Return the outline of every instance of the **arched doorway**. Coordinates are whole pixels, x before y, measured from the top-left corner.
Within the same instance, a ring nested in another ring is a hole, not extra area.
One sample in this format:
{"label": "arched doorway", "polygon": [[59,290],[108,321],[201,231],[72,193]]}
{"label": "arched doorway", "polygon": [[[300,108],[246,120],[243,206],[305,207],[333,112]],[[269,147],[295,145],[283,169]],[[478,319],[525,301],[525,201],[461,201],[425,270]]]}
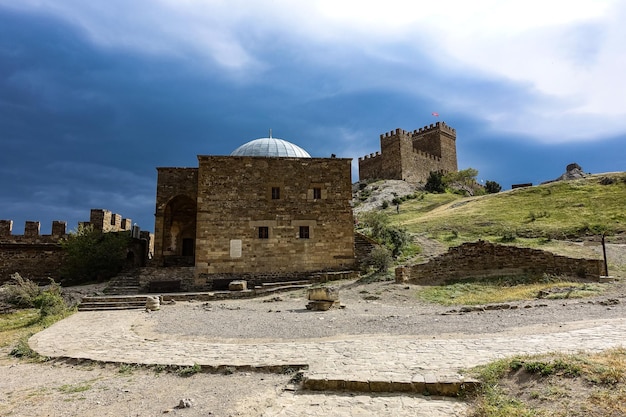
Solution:
{"label": "arched doorway", "polygon": [[179,195],[170,200],[165,208],[164,215],[163,253],[165,266],[193,266],[195,262],[196,212],[196,202],[187,196]]}

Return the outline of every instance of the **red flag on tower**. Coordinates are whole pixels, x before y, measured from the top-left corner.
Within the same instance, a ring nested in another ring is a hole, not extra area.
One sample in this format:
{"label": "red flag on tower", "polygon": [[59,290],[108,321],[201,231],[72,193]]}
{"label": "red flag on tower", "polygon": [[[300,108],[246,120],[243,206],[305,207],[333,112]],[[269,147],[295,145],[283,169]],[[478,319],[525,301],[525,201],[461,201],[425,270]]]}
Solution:
{"label": "red flag on tower", "polygon": [[431,116],[439,117],[439,113],[435,112],[430,113],[433,115]]}

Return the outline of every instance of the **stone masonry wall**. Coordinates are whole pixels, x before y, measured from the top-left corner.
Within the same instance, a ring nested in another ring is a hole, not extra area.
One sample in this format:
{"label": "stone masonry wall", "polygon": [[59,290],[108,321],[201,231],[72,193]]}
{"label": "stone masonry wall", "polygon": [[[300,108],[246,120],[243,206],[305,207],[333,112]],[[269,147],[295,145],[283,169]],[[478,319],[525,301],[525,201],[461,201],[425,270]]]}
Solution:
{"label": "stone masonry wall", "polygon": [[[334,158],[286,158],[199,156],[197,237],[196,242],[196,272],[198,276],[269,274],[288,278],[296,274],[323,271],[350,269],[354,266],[354,237],[351,201],[350,159]],[[309,238],[299,235],[301,226],[309,228]],[[259,228],[267,228],[269,235],[265,238],[259,238]],[[278,190],[279,196],[272,196],[272,189]],[[317,199],[314,193],[316,188],[320,193]],[[198,285],[204,284],[200,278]]]}
{"label": "stone masonry wall", "polygon": [[490,276],[502,276],[522,274],[538,274],[561,275],[597,280],[602,273],[603,263],[601,259],[580,259],[567,257],[540,250],[495,244],[482,241],[471,243],[466,243],[457,247],[450,248],[448,252],[426,263],[396,268],[396,280],[401,281],[407,281],[417,283],[439,282],[443,280]]}

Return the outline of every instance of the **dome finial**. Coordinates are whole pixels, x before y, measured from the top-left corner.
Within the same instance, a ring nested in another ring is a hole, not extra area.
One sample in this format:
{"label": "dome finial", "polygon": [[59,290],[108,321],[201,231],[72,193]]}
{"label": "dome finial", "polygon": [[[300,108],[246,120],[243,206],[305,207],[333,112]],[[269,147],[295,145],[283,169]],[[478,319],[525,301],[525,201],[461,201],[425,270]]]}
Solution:
{"label": "dome finial", "polygon": [[272,130],[270,127],[269,132],[269,138],[272,138]]}

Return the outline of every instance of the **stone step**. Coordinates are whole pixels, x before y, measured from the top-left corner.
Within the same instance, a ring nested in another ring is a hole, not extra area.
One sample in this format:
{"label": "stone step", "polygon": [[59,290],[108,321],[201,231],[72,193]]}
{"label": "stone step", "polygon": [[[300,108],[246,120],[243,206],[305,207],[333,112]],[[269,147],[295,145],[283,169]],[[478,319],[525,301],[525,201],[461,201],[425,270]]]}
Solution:
{"label": "stone step", "polygon": [[87,296],[82,299],[78,309],[80,311],[91,311],[112,310],[135,309],[145,308],[147,297],[146,295],[106,295],[104,296]]}
{"label": "stone step", "polygon": [[83,304],[81,303],[78,307],[78,311],[93,311],[116,310],[137,310],[141,309],[146,308],[146,303],[89,303]]}
{"label": "stone step", "polygon": [[283,287],[288,286],[305,285],[310,284],[310,280],[297,280],[295,281],[273,282],[266,283],[262,283],[261,286],[257,286],[256,288],[264,288]]}
{"label": "stone step", "polygon": [[302,388],[306,390],[317,391],[374,392],[385,392],[389,393],[402,392],[434,396],[456,397],[463,393],[467,393],[474,392],[480,385],[480,381],[469,378],[439,377],[432,375],[416,375],[411,380],[397,381],[380,379],[375,376],[371,379],[364,380],[359,378],[323,377],[320,376],[310,377],[305,376],[302,382]]}
{"label": "stone step", "polygon": [[106,288],[103,292],[103,293],[113,295],[131,295],[138,294],[139,292],[139,286],[126,286],[124,287]]}
{"label": "stone step", "polygon": [[87,307],[104,307],[125,306],[145,306],[146,301],[104,301],[96,302],[90,301],[92,302],[82,302],[80,306]]}
{"label": "stone step", "polygon": [[146,295],[106,295],[104,296],[87,296],[82,298],[82,303],[93,302],[118,302],[122,303],[127,302],[144,302],[148,299]]}

